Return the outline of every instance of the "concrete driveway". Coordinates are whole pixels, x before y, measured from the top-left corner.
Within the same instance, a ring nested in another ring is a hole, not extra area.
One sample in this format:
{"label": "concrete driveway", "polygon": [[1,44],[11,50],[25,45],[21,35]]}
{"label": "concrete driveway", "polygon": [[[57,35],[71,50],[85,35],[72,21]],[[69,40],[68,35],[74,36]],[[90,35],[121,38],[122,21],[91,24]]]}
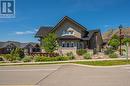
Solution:
{"label": "concrete driveway", "polygon": [[48,86],[130,86],[130,66],[114,67],[97,67],[99,68],[93,67],[87,67],[79,66],[71,64],[62,64],[60,65],[52,65],[30,66],[6,66],[0,67],[0,85],[31,85]]}

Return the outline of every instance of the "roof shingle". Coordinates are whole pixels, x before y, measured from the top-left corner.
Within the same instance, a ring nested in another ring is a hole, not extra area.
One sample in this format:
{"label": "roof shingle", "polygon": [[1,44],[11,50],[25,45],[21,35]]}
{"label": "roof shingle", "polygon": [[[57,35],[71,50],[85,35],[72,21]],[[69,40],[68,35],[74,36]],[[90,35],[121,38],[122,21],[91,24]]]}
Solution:
{"label": "roof shingle", "polygon": [[48,27],[42,26],[44,27],[40,27],[39,31],[36,33],[35,37],[44,37],[51,31],[53,27]]}

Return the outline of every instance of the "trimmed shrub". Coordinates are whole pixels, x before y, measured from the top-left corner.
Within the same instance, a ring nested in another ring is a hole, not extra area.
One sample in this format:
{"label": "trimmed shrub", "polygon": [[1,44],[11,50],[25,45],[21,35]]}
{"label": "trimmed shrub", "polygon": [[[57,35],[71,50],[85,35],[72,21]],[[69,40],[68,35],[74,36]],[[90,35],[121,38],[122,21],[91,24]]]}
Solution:
{"label": "trimmed shrub", "polygon": [[87,50],[84,49],[80,49],[75,52],[79,55],[83,55],[83,54],[87,53]]}
{"label": "trimmed shrub", "polygon": [[112,53],[108,55],[110,56],[108,57],[113,58],[118,58],[118,55],[116,53]]}
{"label": "trimmed shrub", "polygon": [[57,56],[59,57],[55,57],[57,61],[64,61],[69,60],[69,57],[61,56]]}
{"label": "trimmed shrub", "polygon": [[23,58],[22,61],[25,62],[31,62],[31,60],[32,60],[30,56],[27,56]]}
{"label": "trimmed shrub", "polygon": [[34,58],[35,62],[39,62],[50,61],[62,61],[69,60],[69,57],[60,56],[56,57],[49,57],[37,56],[36,58],[35,56],[35,60]]}
{"label": "trimmed shrub", "polygon": [[73,53],[71,52],[70,52],[66,54],[68,56],[70,60],[75,59],[75,57]]}
{"label": "trimmed shrub", "polygon": [[91,59],[91,54],[88,52],[83,55],[84,59]]}

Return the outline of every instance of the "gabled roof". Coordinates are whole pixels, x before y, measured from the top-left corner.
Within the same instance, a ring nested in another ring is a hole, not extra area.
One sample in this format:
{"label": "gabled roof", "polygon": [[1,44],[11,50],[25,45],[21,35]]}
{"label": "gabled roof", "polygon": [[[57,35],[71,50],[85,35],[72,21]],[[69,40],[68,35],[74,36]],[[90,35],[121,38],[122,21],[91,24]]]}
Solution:
{"label": "gabled roof", "polygon": [[83,28],[83,30],[87,31],[87,29],[83,26],[74,20],[67,16],[65,16],[62,20],[58,22],[59,23],[55,25],[57,26],[51,27],[44,26],[40,27],[39,31],[36,33],[35,37],[45,37],[48,33],[53,31],[58,27],[66,20],[68,20],[72,22],[78,26],[82,28]]}
{"label": "gabled roof", "polygon": [[87,28],[83,26],[71,18],[67,16],[65,16],[53,29],[52,31],[56,29],[58,27],[66,20],[68,20],[72,22],[78,26],[82,28],[83,28],[86,32]]}
{"label": "gabled roof", "polygon": [[35,37],[43,37],[47,35],[52,29],[54,27],[49,27],[44,26],[40,27],[40,28],[36,34]]}

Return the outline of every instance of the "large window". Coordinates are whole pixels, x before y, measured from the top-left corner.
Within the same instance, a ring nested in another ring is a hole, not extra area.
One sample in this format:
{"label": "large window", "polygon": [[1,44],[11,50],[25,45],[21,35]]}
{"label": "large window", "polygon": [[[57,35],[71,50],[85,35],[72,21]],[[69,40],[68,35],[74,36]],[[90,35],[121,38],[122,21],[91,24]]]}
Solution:
{"label": "large window", "polygon": [[62,42],[62,47],[74,47],[74,42]]}

